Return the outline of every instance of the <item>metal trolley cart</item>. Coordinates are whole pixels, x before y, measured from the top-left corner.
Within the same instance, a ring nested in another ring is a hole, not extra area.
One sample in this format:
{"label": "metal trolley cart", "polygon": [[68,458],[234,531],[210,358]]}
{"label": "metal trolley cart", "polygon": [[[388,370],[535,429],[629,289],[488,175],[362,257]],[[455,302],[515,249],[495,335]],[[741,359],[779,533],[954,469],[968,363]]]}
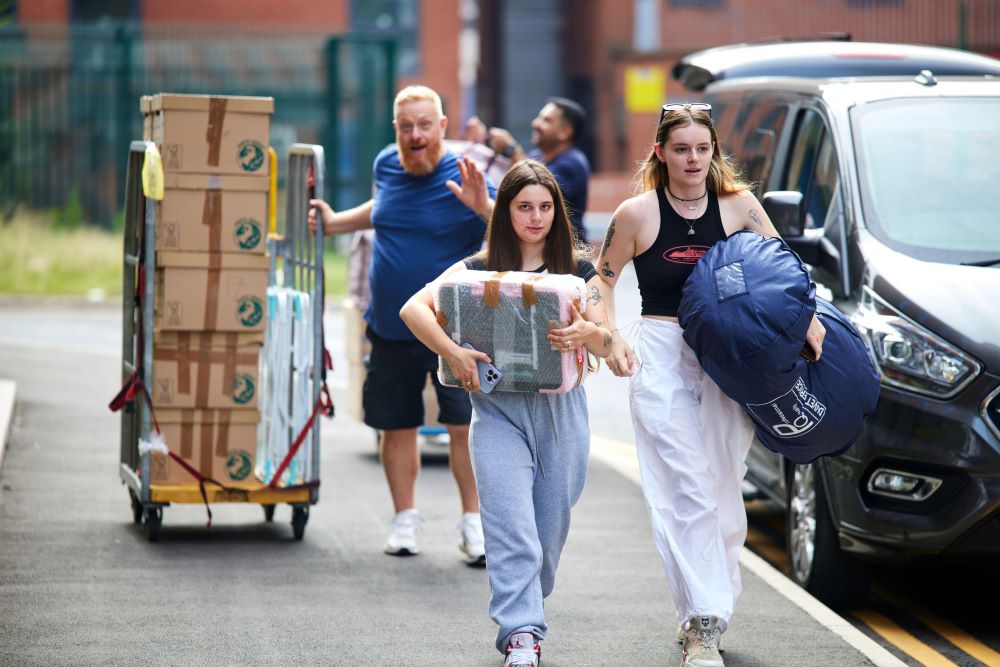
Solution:
{"label": "metal trolley cart", "polygon": [[[146,141],[131,142],[127,172],[124,224],[122,388],[109,407],[121,411],[120,478],[128,489],[135,524],[143,524],[149,541],[158,540],[164,508],[173,503],[205,503],[211,523],[210,503],[254,503],[262,505],[265,521],[273,520],[275,504],[291,504],[294,539],[302,540],[311,505],[319,501],[320,413],[333,414],[333,406],[325,384],[325,371],[330,367],[323,336],[324,281],[322,225],[312,236],[307,228],[308,198],[323,196],[324,159],[322,146],[293,144],[289,159],[286,229],[280,236],[275,225],[276,158],[271,150],[268,301],[277,301],[273,294],[284,290],[300,297],[292,305],[309,304],[309,312],[295,311],[298,320],[305,316],[309,331],[266,330],[265,345],[277,335],[295,335],[309,343],[309,359],[302,359],[298,351],[276,365],[261,354],[262,385],[270,382],[271,390],[262,406],[257,442],[247,444],[257,449],[256,479],[223,484],[195,469],[161,440],[159,450],[155,445],[160,430],[149,389],[154,387],[153,340],[157,205],[144,193],[143,168],[148,151],[157,156],[154,143]],[[168,456],[190,474],[190,482],[161,484],[151,480],[154,456]],[[281,415],[305,415],[297,425]],[[289,375],[300,375],[289,382]]]}

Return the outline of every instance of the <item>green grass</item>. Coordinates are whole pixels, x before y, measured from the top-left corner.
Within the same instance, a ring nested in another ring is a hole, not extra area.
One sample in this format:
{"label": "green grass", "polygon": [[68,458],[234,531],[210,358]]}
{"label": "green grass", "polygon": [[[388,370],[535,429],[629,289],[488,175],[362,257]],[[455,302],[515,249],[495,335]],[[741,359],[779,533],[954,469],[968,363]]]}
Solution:
{"label": "green grass", "polygon": [[[121,233],[85,226],[74,229],[60,229],[50,217],[42,214],[18,213],[11,222],[0,222],[0,293],[33,296],[76,296],[85,298],[103,294],[106,299],[121,299],[123,243]],[[338,253],[327,250],[325,257],[326,292],[332,299],[346,294],[347,258]]]}

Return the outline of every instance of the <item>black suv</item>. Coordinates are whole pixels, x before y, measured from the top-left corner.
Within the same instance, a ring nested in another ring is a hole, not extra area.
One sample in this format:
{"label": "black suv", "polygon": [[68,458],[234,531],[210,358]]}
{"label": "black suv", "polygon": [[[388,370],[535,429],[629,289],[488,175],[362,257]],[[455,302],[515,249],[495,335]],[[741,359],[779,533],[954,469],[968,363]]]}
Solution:
{"label": "black suv", "polygon": [[1000,198],[1000,60],[937,47],[831,41],[726,46],[689,55],[674,68],[673,76],[711,103],[721,142],[742,165],[779,232],[810,267],[820,290],[850,317],[867,340],[882,380],[879,404],[856,445],[844,455],[797,467],[755,442],[748,460],[748,480],[769,497],[787,506],[786,531],[794,578],[817,597],[834,607],[852,606],[867,593],[869,560],[900,561],[923,557],[981,558],[1000,555]]}

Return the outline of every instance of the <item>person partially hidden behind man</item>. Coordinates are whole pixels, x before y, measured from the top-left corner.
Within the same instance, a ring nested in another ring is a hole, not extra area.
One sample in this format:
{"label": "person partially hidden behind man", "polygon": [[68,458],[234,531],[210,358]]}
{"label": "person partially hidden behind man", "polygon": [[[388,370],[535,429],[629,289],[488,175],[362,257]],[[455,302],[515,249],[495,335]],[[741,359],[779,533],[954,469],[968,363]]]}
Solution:
{"label": "person partially hidden behind man", "polygon": [[325,234],[339,234],[370,228],[375,230],[369,275],[370,299],[365,315],[371,347],[370,364],[363,389],[364,422],[382,432],[381,457],[395,510],[384,552],[393,555],[416,555],[419,551],[415,533],[424,519],[415,507],[415,485],[420,466],[417,431],[424,421],[422,391],[430,374],[440,405],[438,421],[447,427],[450,437],[450,466],[461,496],[460,548],[469,564],[485,564],[484,542],[475,482],[468,447],[471,406],[467,391],[441,386],[436,375],[438,356],[417,340],[399,317],[399,310],[408,298],[450,266],[481,249],[496,190],[484,185],[484,175],[470,161],[458,158],[442,146],[447,123],[438,94],[425,86],[409,86],[398,92],[393,106],[396,143],[382,150],[374,161],[374,198],[354,208],[336,213],[323,199],[310,200],[309,226],[314,231],[319,211]]}
{"label": "person partially hidden behind man", "polygon": [[[574,101],[563,97],[550,97],[531,124],[532,130],[531,138],[534,150],[526,156],[542,161],[556,178],[564,198],[576,238],[580,241],[587,242],[583,219],[586,210],[591,168],[587,157],[577,146],[585,130],[586,113],[581,105]],[[467,122],[464,132],[466,138],[486,143],[495,151],[515,162],[526,157],[525,152],[508,130],[497,127],[489,128],[477,117],[473,116]]]}

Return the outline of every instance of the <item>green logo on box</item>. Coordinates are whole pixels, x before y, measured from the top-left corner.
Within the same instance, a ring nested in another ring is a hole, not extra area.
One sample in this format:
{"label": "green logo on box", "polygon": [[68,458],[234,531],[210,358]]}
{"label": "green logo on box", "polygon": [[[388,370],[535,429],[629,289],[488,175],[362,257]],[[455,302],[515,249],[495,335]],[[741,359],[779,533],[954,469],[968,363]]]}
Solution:
{"label": "green logo on box", "polygon": [[244,450],[233,450],[228,453],[226,464],[227,472],[230,479],[237,481],[242,481],[248,477],[252,468],[252,459],[250,454]]}
{"label": "green logo on box", "polygon": [[249,217],[239,219],[235,224],[234,229],[234,239],[238,246],[243,250],[250,250],[254,249],[260,244],[262,237],[261,223],[254,219]]}
{"label": "green logo on box", "polygon": [[259,141],[247,139],[241,142],[238,147],[238,158],[241,166],[245,172],[257,172],[263,167],[265,158],[265,151],[263,146]]}
{"label": "green logo on box", "polygon": [[253,399],[255,392],[255,386],[253,378],[248,373],[237,373],[232,384],[232,398],[235,403],[242,405],[249,403]]}
{"label": "green logo on box", "polygon": [[239,298],[238,303],[238,317],[240,322],[243,326],[250,327],[256,326],[262,321],[264,312],[262,301],[257,296],[247,295]]}

